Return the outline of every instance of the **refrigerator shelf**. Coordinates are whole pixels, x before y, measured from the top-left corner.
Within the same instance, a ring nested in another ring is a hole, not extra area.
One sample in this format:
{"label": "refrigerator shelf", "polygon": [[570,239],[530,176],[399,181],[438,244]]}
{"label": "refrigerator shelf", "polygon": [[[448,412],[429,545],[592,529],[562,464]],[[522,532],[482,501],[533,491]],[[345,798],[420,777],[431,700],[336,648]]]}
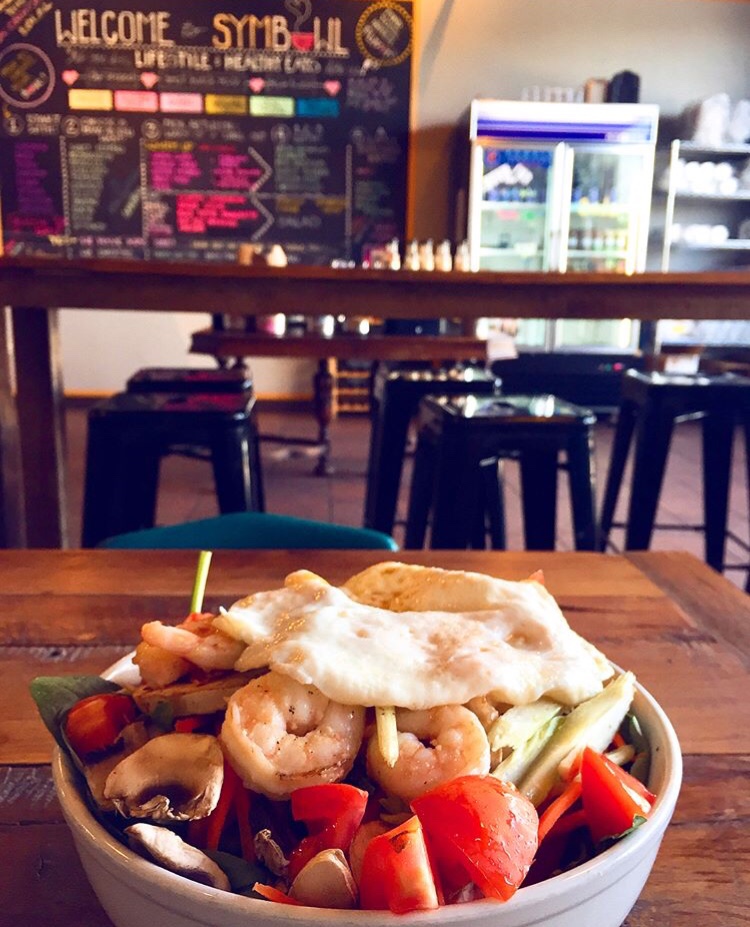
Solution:
{"label": "refrigerator shelf", "polygon": [[631,206],[625,204],[609,203],[589,203],[575,202],[571,204],[571,213],[583,217],[591,217],[612,218],[629,215],[632,210]]}
{"label": "refrigerator shelf", "polygon": [[624,259],[628,257],[629,252],[627,250],[619,249],[568,249],[567,253],[569,257],[592,258],[590,257],[611,258],[620,258]]}
{"label": "refrigerator shelf", "polygon": [[672,243],[671,247],[674,249],[697,250],[735,250],[739,251],[744,250],[750,250],[750,239],[729,239],[720,243],[685,243],[687,242]]}
{"label": "refrigerator shelf", "polygon": [[675,191],[675,198],[682,199],[711,200],[715,200],[727,202],[736,201],[745,201],[750,200],[750,190],[738,192],[730,195],[718,193],[685,192]]}
{"label": "refrigerator shelf", "polygon": [[483,201],[480,208],[484,211],[526,210],[543,210],[548,208],[547,204],[543,202],[525,202],[518,200],[509,200],[507,201]]}

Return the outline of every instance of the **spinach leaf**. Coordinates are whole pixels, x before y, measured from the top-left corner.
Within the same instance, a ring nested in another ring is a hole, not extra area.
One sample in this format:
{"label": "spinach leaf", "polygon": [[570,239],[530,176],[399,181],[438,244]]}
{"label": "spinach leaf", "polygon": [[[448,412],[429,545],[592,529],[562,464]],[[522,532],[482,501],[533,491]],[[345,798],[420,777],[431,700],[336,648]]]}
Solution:
{"label": "spinach leaf", "polygon": [[251,863],[240,857],[221,851],[204,850],[204,852],[223,870],[229,880],[233,893],[255,898],[263,898],[259,894],[253,891],[253,887],[256,882],[267,884],[271,883],[275,878],[267,868],[258,862]]}

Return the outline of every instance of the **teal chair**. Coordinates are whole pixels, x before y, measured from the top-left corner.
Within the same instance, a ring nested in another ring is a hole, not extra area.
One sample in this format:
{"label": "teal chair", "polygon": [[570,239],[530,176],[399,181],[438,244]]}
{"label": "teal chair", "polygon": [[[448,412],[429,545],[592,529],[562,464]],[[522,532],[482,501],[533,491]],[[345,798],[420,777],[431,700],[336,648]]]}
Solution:
{"label": "teal chair", "polygon": [[375,530],[339,525],[281,515],[255,512],[238,512],[225,514],[206,519],[169,526],[151,528],[118,535],[106,539],[97,546],[110,549],[353,549],[398,550],[398,546],[391,536]]}

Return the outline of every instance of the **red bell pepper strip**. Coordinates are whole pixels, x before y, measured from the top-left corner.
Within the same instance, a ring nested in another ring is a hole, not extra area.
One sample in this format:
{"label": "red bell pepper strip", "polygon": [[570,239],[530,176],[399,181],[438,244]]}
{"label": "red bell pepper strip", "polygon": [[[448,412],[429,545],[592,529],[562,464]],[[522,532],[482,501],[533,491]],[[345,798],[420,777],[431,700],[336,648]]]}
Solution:
{"label": "red bell pepper strip", "polygon": [[234,809],[237,819],[242,855],[246,861],[253,862],[256,858],[253,835],[251,830],[249,818],[251,804],[249,791],[243,786],[242,782],[237,782],[234,793]]}
{"label": "red bell pepper strip", "polygon": [[323,784],[295,790],[291,797],[291,809],[293,818],[307,825],[309,833],[289,855],[289,875],[292,881],[306,863],[318,853],[327,849],[339,849],[346,852],[363,818],[369,796],[365,791],[347,784]]}
{"label": "red bell pepper strip", "polygon": [[225,759],[224,766],[224,777],[217,805],[206,820],[205,849],[214,850],[218,848],[222,833],[226,825],[229,816],[234,807],[234,800],[236,789],[243,787],[237,775]]}

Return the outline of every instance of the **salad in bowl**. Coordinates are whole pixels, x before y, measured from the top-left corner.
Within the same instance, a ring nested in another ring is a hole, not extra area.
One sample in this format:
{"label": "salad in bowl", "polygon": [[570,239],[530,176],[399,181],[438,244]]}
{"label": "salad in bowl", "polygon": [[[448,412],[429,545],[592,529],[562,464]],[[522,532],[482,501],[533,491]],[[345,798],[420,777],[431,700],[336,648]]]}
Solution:
{"label": "salad in bowl", "polygon": [[[45,720],[61,748],[54,772],[63,805],[92,882],[108,907],[86,860],[98,846],[115,867],[132,858],[133,868],[121,876],[171,887],[181,882],[183,898],[212,899],[210,911],[174,923],[241,924],[245,906],[261,906],[252,916],[298,918],[311,909],[367,918],[366,911],[463,919],[463,911],[520,910],[522,897],[541,900],[578,891],[590,872],[610,872],[617,890],[617,864],[640,874],[618,925],[646,879],[679,790],[679,750],[670,724],[630,672],[620,670],[571,629],[539,573],[519,583],[479,574],[387,562],[368,568],[338,587],[305,570],[291,573],[281,587],[249,596],[214,614],[201,611],[200,603],[179,623],[147,622],[133,654],[105,677],[38,678],[31,688]],[[109,912],[117,924],[136,924]]]}

